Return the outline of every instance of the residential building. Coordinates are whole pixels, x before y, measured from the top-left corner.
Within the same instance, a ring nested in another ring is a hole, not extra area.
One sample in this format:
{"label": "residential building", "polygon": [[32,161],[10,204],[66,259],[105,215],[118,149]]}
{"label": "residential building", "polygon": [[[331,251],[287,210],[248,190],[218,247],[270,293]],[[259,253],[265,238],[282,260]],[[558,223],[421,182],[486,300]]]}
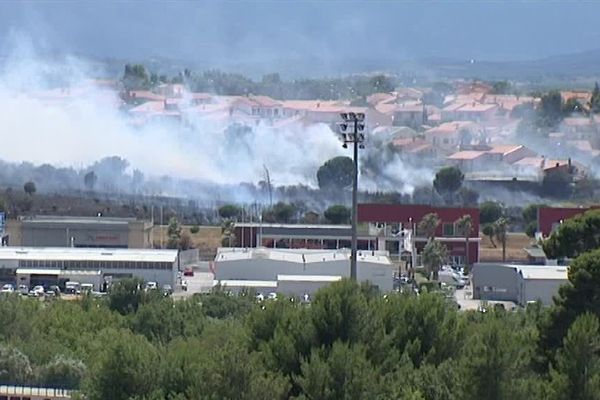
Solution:
{"label": "residential building", "polygon": [[480,122],[493,119],[498,111],[498,106],[495,104],[484,104],[474,101],[465,103],[457,101],[455,101],[442,109],[441,114],[442,121],[469,121]]}
{"label": "residential building", "polygon": [[447,153],[455,152],[462,145],[469,145],[477,138],[481,136],[481,128],[473,122],[469,121],[454,121],[443,123],[436,127],[429,129],[424,132],[425,139],[434,146]]}

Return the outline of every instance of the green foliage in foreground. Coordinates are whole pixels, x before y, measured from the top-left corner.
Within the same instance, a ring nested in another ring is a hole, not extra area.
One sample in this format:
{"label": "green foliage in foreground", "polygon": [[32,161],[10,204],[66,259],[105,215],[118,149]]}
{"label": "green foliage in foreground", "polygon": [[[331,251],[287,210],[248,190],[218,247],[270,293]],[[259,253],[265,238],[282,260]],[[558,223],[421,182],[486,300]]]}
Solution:
{"label": "green foliage in foreground", "polygon": [[119,284],[108,299],[43,302],[11,295],[0,299],[0,382],[34,384],[80,389],[87,399],[139,400],[234,399],[512,399],[597,399],[600,379],[600,337],[597,316],[579,312],[558,346],[550,350],[539,346],[538,340],[552,313],[533,306],[524,311],[508,312],[498,309],[486,313],[462,312],[440,294],[428,293],[417,296],[398,293],[382,296],[370,288],[344,280],[321,290],[308,305],[286,299],[257,303],[251,294],[232,296],[222,291],[178,301],[138,290],[138,282],[126,281]]}

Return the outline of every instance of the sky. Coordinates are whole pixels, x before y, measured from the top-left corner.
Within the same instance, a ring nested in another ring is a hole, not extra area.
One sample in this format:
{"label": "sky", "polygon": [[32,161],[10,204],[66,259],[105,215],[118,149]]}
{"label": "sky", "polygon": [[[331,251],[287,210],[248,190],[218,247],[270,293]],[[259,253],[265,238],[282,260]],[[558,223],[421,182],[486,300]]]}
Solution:
{"label": "sky", "polygon": [[161,58],[186,61],[205,67],[261,66],[268,73],[270,65],[299,63],[320,68],[348,63],[388,64],[401,61],[437,57],[461,60],[516,61],[579,52],[600,47],[597,17],[600,13],[600,2],[506,1],[418,1],[229,1],[47,1],[0,1],[0,54],[15,37],[26,36],[40,49],[52,54],[75,54],[89,57],[142,60]]}

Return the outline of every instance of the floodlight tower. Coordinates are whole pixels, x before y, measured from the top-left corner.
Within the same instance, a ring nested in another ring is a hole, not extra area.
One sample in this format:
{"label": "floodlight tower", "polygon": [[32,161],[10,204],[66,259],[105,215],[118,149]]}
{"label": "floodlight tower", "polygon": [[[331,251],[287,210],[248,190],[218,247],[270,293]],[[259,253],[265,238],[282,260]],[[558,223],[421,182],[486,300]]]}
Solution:
{"label": "floodlight tower", "polygon": [[351,279],[357,281],[357,220],[358,206],[357,202],[358,188],[358,148],[364,149],[365,114],[360,112],[359,113],[351,112],[345,112],[340,114],[342,121],[339,125],[340,133],[344,148],[348,148],[349,143],[353,145],[353,176],[352,199],[352,236],[351,249],[350,272]]}

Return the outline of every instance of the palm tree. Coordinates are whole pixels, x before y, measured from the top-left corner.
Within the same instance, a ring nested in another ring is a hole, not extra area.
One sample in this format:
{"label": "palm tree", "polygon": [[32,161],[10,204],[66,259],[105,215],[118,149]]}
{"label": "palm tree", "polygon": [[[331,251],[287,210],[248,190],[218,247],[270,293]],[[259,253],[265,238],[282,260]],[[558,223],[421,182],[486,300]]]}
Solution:
{"label": "palm tree", "polygon": [[469,238],[472,232],[473,228],[472,218],[469,214],[464,215],[456,221],[456,225],[458,233],[465,238],[465,269],[468,270],[469,268]]}
{"label": "palm tree", "polygon": [[506,246],[509,222],[507,218],[501,216],[494,224],[494,228],[496,239],[501,243],[502,247],[502,261],[505,262],[506,260]]}
{"label": "palm tree", "polygon": [[424,233],[428,240],[432,241],[435,237],[435,233],[441,221],[439,217],[436,213],[429,213],[424,216],[418,225],[418,230]]}
{"label": "palm tree", "polygon": [[441,266],[443,265],[447,258],[447,247],[440,242],[433,240],[429,240],[424,249],[421,256],[422,258],[422,262],[426,269],[430,278],[437,281],[438,279],[438,273]]}

